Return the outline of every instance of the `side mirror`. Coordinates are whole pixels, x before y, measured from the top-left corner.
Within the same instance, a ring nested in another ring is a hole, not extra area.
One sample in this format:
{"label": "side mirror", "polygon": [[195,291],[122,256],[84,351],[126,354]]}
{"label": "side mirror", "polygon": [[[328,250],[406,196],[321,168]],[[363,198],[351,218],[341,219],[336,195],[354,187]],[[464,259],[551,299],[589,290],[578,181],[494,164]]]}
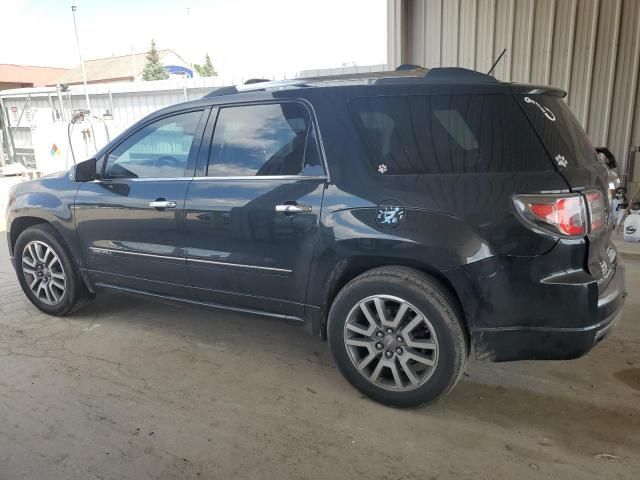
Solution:
{"label": "side mirror", "polygon": [[93,158],[77,164],[73,167],[73,180],[80,183],[89,182],[95,180],[97,176],[96,166],[97,162],[95,158]]}
{"label": "side mirror", "polygon": [[613,169],[616,168],[617,164],[615,157],[610,150],[606,147],[597,147],[596,150],[598,154],[601,154],[606,158],[605,163],[609,169]]}

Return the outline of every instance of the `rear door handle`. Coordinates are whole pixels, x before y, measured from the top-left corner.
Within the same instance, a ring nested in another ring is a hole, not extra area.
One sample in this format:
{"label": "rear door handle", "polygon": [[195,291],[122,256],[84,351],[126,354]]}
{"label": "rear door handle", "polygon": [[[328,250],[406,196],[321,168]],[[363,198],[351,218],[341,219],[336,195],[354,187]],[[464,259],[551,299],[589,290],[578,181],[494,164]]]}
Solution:
{"label": "rear door handle", "polygon": [[177,204],[177,203],[173,201],[160,200],[157,200],[149,202],[149,207],[154,208],[176,208]]}
{"label": "rear door handle", "polygon": [[311,205],[287,204],[280,205],[275,205],[275,212],[280,212],[288,214],[311,213],[312,209]]}

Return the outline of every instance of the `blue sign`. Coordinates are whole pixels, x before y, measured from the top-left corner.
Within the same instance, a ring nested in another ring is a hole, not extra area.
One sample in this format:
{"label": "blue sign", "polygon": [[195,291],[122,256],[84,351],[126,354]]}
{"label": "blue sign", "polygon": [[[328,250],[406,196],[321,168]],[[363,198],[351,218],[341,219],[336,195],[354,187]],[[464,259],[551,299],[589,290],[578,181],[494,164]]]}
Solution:
{"label": "blue sign", "polygon": [[178,65],[165,65],[164,68],[168,73],[176,75],[180,75],[185,76],[189,78],[193,78],[193,71],[190,69],[186,67]]}

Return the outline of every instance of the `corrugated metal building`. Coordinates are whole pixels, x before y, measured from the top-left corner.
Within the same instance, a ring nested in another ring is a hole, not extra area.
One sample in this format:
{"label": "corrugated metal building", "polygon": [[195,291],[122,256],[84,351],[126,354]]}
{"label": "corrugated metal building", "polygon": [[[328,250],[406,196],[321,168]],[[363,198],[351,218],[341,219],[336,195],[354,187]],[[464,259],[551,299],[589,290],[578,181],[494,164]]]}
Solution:
{"label": "corrugated metal building", "polygon": [[[388,0],[388,63],[393,66],[409,62],[427,67],[456,66],[488,71],[503,49],[508,50],[493,74],[500,80],[551,85],[560,87],[568,92],[567,101],[596,146],[608,146],[619,160],[619,173],[624,173],[631,145],[640,145],[640,104],[639,93],[640,59],[640,0]],[[640,178],[640,154],[635,154],[635,179]]]}

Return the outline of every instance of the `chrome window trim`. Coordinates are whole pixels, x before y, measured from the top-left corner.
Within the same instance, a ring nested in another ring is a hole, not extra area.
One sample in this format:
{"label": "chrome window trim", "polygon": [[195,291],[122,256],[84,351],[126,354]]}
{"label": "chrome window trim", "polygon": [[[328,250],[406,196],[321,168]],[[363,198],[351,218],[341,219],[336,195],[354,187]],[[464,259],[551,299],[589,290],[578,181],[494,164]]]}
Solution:
{"label": "chrome window trim", "polygon": [[95,254],[102,255],[121,254],[147,257],[183,261],[187,263],[192,262],[211,264],[225,266],[271,271],[291,274],[293,271],[289,269],[241,264],[200,259],[185,257],[180,257],[155,254],[129,251],[118,249],[111,249],[95,247],[89,247],[90,251]]}
{"label": "chrome window trim", "polygon": [[160,181],[190,181],[194,179],[194,177],[156,177],[134,178],[125,178],[127,177],[119,178],[104,178],[96,179],[87,183],[102,183],[117,182],[128,181],[137,182]]}
{"label": "chrome window trim", "polygon": [[125,181],[138,182],[161,181],[184,181],[219,180],[303,180],[319,180],[326,181],[327,177],[323,175],[314,176],[312,175],[273,175],[257,176],[205,176],[183,177],[160,177],[138,178],[114,178],[96,179],[87,183],[96,183],[119,182]]}
{"label": "chrome window trim", "polygon": [[194,177],[193,180],[195,181],[208,180],[321,180],[326,181],[328,177],[324,176],[314,176],[292,175],[272,175],[258,176],[255,175],[251,176],[208,176]]}

